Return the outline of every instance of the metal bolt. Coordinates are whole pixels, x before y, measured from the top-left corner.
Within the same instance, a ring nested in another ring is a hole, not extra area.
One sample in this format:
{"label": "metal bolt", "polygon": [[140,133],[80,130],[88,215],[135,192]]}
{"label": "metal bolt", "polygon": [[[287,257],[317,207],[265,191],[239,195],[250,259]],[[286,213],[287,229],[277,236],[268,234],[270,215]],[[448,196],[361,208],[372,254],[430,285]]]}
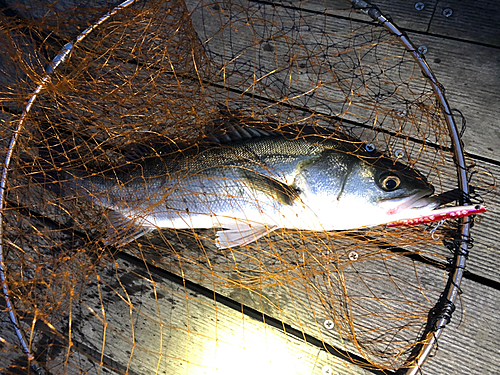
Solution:
{"label": "metal bolt", "polygon": [[332,320],[328,319],[324,321],[324,327],[329,330],[332,330],[334,327],[334,322]]}
{"label": "metal bolt", "polygon": [[423,10],[425,7],[424,3],[422,2],[417,2],[415,5],[415,9],[419,11]]}
{"label": "metal bolt", "polygon": [[358,260],[359,256],[359,254],[357,252],[353,251],[351,251],[348,255],[349,260],[354,261]]}
{"label": "metal bolt", "polygon": [[445,8],[442,13],[444,17],[449,17],[453,14],[453,10],[450,8]]}
{"label": "metal bolt", "polygon": [[418,47],[418,51],[421,55],[426,54],[428,50],[426,46],[425,45],[421,45],[423,46]]}
{"label": "metal bolt", "polygon": [[376,149],[374,144],[372,143],[367,143],[365,146],[366,151],[371,152],[375,151],[375,149]]}

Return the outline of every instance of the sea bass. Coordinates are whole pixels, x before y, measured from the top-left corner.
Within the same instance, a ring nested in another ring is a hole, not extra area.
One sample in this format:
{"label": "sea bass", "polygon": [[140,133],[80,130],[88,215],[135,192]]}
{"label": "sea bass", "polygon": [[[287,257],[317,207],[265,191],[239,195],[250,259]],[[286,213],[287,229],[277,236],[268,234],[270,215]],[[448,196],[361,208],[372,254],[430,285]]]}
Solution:
{"label": "sea bass", "polygon": [[315,136],[290,139],[255,129],[242,129],[238,132],[245,135],[239,140],[186,151],[142,158],[121,168],[88,176],[75,172],[68,179],[67,187],[73,195],[84,196],[107,209],[111,226],[105,244],[122,245],[147,232],[160,228],[186,229],[203,228],[219,228],[214,241],[219,248],[228,248],[248,244],[279,228],[316,231],[348,230],[379,225],[427,214],[441,204],[438,198],[431,196],[435,190],[418,172],[375,151],[369,152],[361,142]]}

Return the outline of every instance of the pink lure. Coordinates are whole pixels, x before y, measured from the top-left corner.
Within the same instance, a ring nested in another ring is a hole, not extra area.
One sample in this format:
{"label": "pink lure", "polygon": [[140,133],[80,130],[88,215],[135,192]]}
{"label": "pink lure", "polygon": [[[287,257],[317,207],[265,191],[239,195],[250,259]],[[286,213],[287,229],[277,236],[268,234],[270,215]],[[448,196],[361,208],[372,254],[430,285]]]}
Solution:
{"label": "pink lure", "polygon": [[434,210],[428,215],[420,216],[413,218],[402,219],[397,221],[392,222],[387,224],[387,227],[409,226],[421,224],[426,223],[435,222],[447,219],[455,219],[472,215],[486,212],[486,208],[481,205],[472,205],[468,206],[456,206],[446,207]]}

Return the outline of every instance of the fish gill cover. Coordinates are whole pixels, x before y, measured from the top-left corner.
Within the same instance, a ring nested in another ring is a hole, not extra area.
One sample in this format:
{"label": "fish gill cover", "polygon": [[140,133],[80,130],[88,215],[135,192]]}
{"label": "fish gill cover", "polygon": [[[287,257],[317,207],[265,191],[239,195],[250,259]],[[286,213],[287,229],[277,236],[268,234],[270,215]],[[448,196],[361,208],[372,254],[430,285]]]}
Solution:
{"label": "fish gill cover", "polygon": [[[237,232],[250,231],[250,241],[220,247],[221,229],[235,224],[221,221],[192,225],[193,206],[207,218],[230,216],[231,210],[217,208],[221,200],[241,214],[265,209],[262,199],[270,199],[277,214],[296,212],[288,207],[307,207],[303,193],[317,175],[305,168],[313,162],[305,155],[289,174],[282,166],[298,155],[296,149],[248,146],[249,142],[269,142],[268,136],[281,137],[281,143],[305,142],[315,162],[322,147],[352,142],[317,170],[327,175],[332,164],[345,175],[332,201],[351,194],[351,212],[331,210],[330,217],[338,222],[365,218],[370,209],[355,203],[371,192],[350,190],[346,173],[392,190],[403,178],[373,177],[371,168],[383,163],[388,171],[408,173],[420,187],[432,184],[436,195],[457,188],[457,170],[444,114],[434,90],[406,46],[384,28],[346,2],[334,2],[326,8],[321,1],[270,3],[264,1],[138,1],[120,10],[81,39],[43,87],[26,117],[10,162],[3,214],[3,256],[9,296],[35,362],[48,373],[193,373],[232,372],[234,356],[252,371],[283,373],[283,360],[297,373],[334,369],[338,374],[400,369],[412,365],[446,283],[446,264],[456,241],[458,222],[450,221],[436,229],[426,225],[392,228],[360,225],[340,231],[325,231],[328,225],[281,225],[249,218]],[[2,1],[1,43],[2,157],[32,93],[46,74],[46,68],[63,47],[115,6],[108,1],[7,1]],[[168,208],[187,225],[161,225],[150,213]],[[6,360],[22,350],[15,340],[4,336],[0,356]],[[27,369],[28,361],[16,360],[0,370],[8,374]],[[232,140],[234,129],[243,129],[244,138]],[[259,347],[269,345],[271,359]],[[289,360],[278,359],[276,352],[284,352]]]}

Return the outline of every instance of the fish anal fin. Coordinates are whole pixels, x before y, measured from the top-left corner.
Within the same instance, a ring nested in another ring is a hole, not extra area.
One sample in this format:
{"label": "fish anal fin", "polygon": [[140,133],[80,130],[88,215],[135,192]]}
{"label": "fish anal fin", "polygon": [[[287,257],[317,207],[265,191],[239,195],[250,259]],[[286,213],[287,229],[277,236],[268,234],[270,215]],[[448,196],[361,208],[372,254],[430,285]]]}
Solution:
{"label": "fish anal fin", "polygon": [[216,235],[216,246],[221,249],[242,246],[253,242],[277,229],[277,226],[267,226],[259,224],[253,224],[239,223],[230,227],[230,228],[218,231]]}
{"label": "fish anal fin", "polygon": [[126,218],[119,213],[113,210],[108,210],[107,215],[109,223],[107,230],[107,236],[103,240],[104,245],[109,246],[121,247],[144,235],[154,230],[154,227],[147,227],[139,225],[132,220]]}

